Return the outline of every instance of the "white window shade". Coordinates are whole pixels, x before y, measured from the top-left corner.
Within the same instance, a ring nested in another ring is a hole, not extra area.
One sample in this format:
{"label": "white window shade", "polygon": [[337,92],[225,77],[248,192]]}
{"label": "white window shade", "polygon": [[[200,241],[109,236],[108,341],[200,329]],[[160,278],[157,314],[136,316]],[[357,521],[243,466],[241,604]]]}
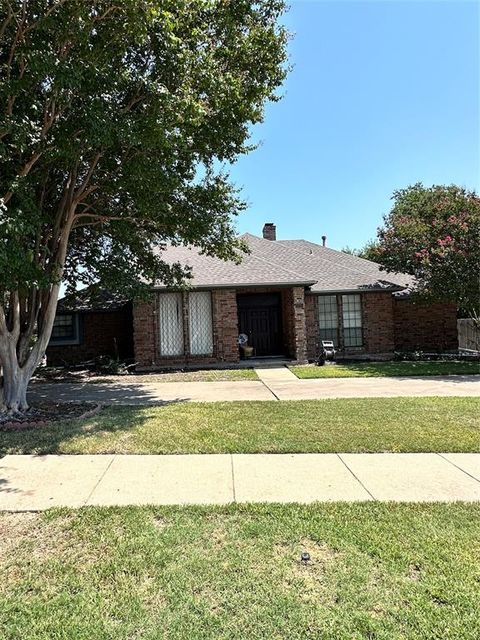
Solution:
{"label": "white window shade", "polygon": [[160,354],[166,356],[182,355],[184,352],[183,327],[182,294],[178,293],[163,293],[158,295],[158,310],[159,342]]}
{"label": "white window shade", "polygon": [[189,295],[189,327],[190,353],[194,355],[211,355],[213,351],[212,311],[211,292],[191,292]]}

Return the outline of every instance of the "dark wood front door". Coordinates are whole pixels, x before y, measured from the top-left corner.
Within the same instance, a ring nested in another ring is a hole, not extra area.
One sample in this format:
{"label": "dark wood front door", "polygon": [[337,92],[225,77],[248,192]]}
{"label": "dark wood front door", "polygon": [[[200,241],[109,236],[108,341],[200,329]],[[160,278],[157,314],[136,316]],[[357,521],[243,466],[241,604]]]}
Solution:
{"label": "dark wood front door", "polygon": [[256,356],[282,355],[283,350],[281,315],[281,300],[279,294],[246,294],[237,296],[239,319],[239,330],[248,336],[248,344],[254,347]]}

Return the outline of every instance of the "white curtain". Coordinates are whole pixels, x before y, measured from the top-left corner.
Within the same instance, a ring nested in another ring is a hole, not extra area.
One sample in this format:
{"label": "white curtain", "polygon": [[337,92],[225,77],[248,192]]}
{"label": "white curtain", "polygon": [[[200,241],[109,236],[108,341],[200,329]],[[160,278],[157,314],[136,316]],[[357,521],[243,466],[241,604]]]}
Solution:
{"label": "white curtain", "polygon": [[198,355],[209,355],[213,353],[212,309],[211,295],[210,292],[191,292],[189,295],[189,327],[190,349],[191,354]]}
{"label": "white curtain", "polygon": [[182,293],[161,293],[158,297],[158,310],[159,340],[160,354],[166,356],[182,355],[184,352],[183,327]]}

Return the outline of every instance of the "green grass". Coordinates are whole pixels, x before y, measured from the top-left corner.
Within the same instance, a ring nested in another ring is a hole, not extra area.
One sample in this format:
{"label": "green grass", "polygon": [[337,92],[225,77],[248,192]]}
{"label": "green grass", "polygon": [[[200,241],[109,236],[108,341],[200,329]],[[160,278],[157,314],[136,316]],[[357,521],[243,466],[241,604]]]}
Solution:
{"label": "green grass", "polygon": [[[129,382],[171,382],[220,381],[257,380],[259,379],[254,369],[242,368],[237,369],[212,369],[184,371],[176,371],[160,373],[144,374],[136,374],[121,379]],[[109,379],[118,382],[118,377]],[[103,382],[103,380],[95,380],[98,382]]]}
{"label": "green grass", "polygon": [[418,398],[344,399],[311,401],[195,403],[174,403],[159,407],[136,407],[110,408],[87,420],[54,425],[23,431],[0,433],[0,453],[132,453],[147,454],[178,453],[336,452],[411,451],[480,451],[480,400],[475,398],[455,398]]}
{"label": "green grass", "polygon": [[178,371],[122,375],[95,375],[82,372],[68,371],[56,369],[52,371],[46,370],[39,370],[34,379],[39,382],[86,382],[90,384],[127,382],[131,384],[148,382],[155,383],[169,382],[226,381],[259,380],[255,370],[251,368],[225,369],[213,369]]}
{"label": "green grass", "polygon": [[363,362],[318,366],[313,365],[305,366],[293,366],[289,368],[299,379],[326,378],[374,377],[407,376],[426,376],[441,375],[480,374],[480,362],[456,361],[426,361],[406,362],[389,361],[385,362]]}
{"label": "green grass", "polygon": [[[2,640],[218,640],[306,640],[477,640],[480,636],[480,571],[479,566],[480,506],[460,504],[341,504],[267,505],[197,508],[88,508],[80,510],[57,510],[39,514],[0,514],[0,624]],[[300,552],[309,551],[312,561],[302,566]]]}

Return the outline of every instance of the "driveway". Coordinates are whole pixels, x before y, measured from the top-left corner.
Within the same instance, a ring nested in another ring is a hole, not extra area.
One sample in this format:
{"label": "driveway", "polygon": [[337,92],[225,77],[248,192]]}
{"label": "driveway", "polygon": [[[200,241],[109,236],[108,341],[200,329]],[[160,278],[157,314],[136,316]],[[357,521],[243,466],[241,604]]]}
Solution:
{"label": "driveway", "polygon": [[422,377],[322,379],[298,380],[285,366],[283,371],[257,370],[261,381],[186,382],[152,383],[131,383],[121,378],[118,382],[98,383],[89,382],[79,383],[33,383],[30,388],[29,398],[31,402],[47,399],[66,402],[78,400],[100,402],[107,404],[130,405],[160,404],[164,402],[182,402],[191,401],[204,402],[262,400],[266,401],[312,399],[377,397],[466,396],[480,397],[480,376],[428,376]]}

